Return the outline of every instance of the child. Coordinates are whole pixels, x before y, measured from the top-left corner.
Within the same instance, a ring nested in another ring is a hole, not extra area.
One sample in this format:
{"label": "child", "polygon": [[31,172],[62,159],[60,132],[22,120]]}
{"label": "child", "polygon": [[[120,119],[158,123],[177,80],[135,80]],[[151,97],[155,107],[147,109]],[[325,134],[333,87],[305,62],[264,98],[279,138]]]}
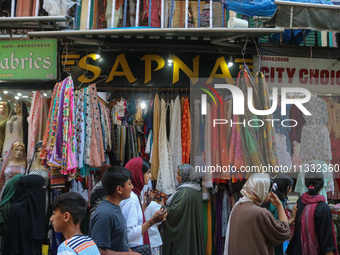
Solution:
{"label": "child", "polygon": [[83,235],[80,230],[80,225],[82,220],[85,216],[87,207],[87,204],[83,197],[79,194],[74,192],[69,192],[60,195],[53,201],[52,206],[53,214],[50,219],[56,232],[61,232],[64,236],[66,240],[58,247],[58,254],[61,255],[75,255],[73,254],[84,255],[88,254],[95,255],[100,255],[98,248],[94,242],[90,237]]}

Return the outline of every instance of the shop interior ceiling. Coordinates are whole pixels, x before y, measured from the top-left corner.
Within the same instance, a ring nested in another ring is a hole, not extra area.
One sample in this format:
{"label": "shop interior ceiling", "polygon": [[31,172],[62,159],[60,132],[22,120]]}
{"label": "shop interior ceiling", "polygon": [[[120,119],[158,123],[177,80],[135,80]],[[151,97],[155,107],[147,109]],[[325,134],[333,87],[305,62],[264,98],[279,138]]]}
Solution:
{"label": "shop interior ceiling", "polygon": [[[26,103],[29,108],[32,100],[33,94],[33,93],[38,90],[25,89],[0,89],[0,101],[7,101],[11,103],[15,102],[15,101],[20,99]],[[51,90],[39,90],[39,91],[43,93],[46,98],[50,98],[52,95]]]}

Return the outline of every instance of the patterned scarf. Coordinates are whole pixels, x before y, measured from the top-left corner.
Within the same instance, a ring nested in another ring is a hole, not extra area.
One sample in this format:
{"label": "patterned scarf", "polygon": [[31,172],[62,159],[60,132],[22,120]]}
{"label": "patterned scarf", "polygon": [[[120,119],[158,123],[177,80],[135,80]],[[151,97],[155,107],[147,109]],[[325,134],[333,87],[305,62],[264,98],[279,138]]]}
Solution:
{"label": "patterned scarf", "polygon": [[[301,240],[303,255],[319,255],[320,251],[319,245],[315,229],[315,225],[314,218],[315,210],[317,206],[320,202],[326,202],[325,198],[321,195],[313,196],[307,194],[309,193],[304,193],[301,197],[301,202],[307,205],[302,213],[301,220]],[[336,248],[336,240],[334,228],[334,224],[332,224],[333,232],[333,237],[335,246]],[[334,254],[338,254],[337,250]]]}

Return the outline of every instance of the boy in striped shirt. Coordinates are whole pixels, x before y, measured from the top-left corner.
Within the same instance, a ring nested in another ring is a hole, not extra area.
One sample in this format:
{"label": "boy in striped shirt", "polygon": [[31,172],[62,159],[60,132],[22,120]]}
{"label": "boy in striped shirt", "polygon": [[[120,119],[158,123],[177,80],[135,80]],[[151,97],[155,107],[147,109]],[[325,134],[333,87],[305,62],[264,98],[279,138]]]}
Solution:
{"label": "boy in striped shirt", "polygon": [[74,192],[70,192],[59,195],[52,204],[53,215],[51,216],[50,221],[52,222],[55,232],[62,232],[66,240],[58,247],[58,255],[100,255],[98,248],[94,242],[91,238],[82,234],[80,230],[80,224],[82,220],[86,214],[87,204],[83,197],[79,194]]}

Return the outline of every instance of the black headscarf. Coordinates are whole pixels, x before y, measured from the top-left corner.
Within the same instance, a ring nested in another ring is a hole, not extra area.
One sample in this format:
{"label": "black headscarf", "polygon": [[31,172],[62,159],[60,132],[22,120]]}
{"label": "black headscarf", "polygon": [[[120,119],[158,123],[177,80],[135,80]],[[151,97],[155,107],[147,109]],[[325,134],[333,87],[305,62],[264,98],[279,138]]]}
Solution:
{"label": "black headscarf", "polygon": [[13,203],[9,213],[7,233],[4,247],[3,254],[40,255],[42,251],[42,242],[45,238],[45,213],[46,191],[45,182],[44,178],[38,175],[29,175],[20,178],[15,196],[15,200]]}
{"label": "black headscarf", "polygon": [[27,169],[27,174],[29,174],[31,169],[31,167],[33,163],[36,160],[35,156],[36,158],[36,153],[39,148],[42,148],[43,141],[40,141],[36,143],[35,147],[34,152],[31,159],[30,160],[29,165]]}

